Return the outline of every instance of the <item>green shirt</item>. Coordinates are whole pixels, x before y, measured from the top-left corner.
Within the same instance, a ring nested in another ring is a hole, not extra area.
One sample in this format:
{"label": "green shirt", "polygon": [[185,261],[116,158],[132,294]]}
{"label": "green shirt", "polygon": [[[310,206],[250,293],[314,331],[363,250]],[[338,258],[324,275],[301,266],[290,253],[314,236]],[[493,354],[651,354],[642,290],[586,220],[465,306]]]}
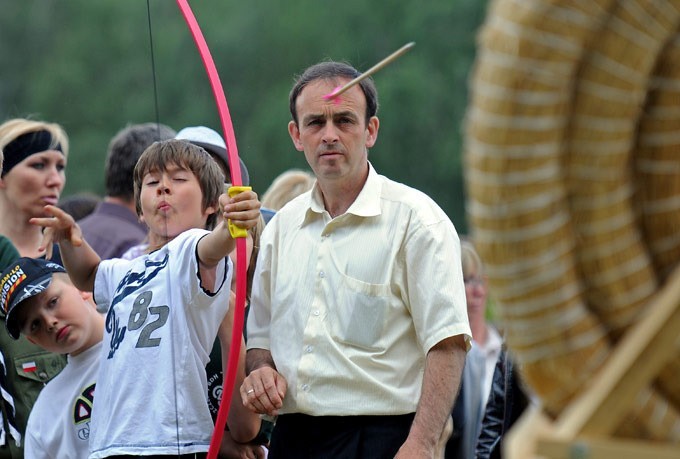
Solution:
{"label": "green shirt", "polygon": [[[40,391],[46,383],[58,374],[66,364],[66,356],[50,353],[31,343],[23,336],[18,340],[12,339],[7,332],[4,322],[4,313],[0,308],[0,349],[3,354],[7,370],[8,389],[14,399],[16,411],[16,426],[24,437],[29,413]],[[4,270],[7,266],[20,256],[14,247],[6,237],[0,235],[0,271]],[[23,458],[23,440],[21,447],[17,447],[5,426],[7,434],[6,444],[0,446],[0,459],[11,458]],[[0,399],[0,408],[3,412],[3,419],[7,419],[5,405]]]}
{"label": "green shirt", "polygon": [[19,258],[19,254],[9,239],[4,236],[0,235],[0,272],[6,268],[10,263]]}

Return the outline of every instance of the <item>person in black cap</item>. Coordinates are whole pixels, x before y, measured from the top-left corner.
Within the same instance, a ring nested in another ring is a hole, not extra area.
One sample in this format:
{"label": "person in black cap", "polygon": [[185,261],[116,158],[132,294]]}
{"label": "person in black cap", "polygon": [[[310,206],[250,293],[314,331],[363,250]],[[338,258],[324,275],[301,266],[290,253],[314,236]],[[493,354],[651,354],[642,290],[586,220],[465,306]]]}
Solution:
{"label": "person in black cap", "polygon": [[[7,317],[5,323],[8,334],[16,341],[22,333],[31,342],[53,353],[68,354],[68,363],[62,372],[47,384],[38,397],[30,414],[26,430],[24,452],[26,457],[34,458],[49,457],[87,457],[90,418],[101,344],[104,330],[104,317],[97,312],[90,293],[82,292],[74,286],[62,266],[47,260],[23,257],[10,265],[0,276],[0,306]],[[29,371],[36,365],[26,361],[23,369]]]}

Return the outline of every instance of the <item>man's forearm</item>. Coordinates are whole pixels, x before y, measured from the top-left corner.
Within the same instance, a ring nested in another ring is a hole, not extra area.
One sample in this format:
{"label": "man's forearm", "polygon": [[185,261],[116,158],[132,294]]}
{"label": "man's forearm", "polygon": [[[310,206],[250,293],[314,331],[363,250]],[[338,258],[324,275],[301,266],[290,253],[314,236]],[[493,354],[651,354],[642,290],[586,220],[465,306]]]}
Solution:
{"label": "man's forearm", "polygon": [[452,409],[459,388],[465,361],[466,347],[463,335],[448,338],[435,345],[427,354],[421,395],[415,417],[409,435],[409,439],[417,442],[428,448],[433,447],[437,444]]}
{"label": "man's forearm", "polygon": [[253,370],[267,366],[273,369],[276,369],[272,356],[270,351],[266,349],[254,348],[248,350],[246,356],[246,374],[250,374]]}

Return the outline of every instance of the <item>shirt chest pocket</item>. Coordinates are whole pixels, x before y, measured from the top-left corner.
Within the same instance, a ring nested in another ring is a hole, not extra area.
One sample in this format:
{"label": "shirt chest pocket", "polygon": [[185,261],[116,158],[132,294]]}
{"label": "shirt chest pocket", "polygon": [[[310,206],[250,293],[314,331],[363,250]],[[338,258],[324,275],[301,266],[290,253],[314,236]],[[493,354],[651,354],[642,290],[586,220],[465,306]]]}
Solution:
{"label": "shirt chest pocket", "polygon": [[390,284],[376,284],[368,283],[343,275],[339,275],[338,284],[334,289],[337,300],[329,313],[331,320],[331,329],[334,339],[345,344],[371,351],[378,351],[384,349],[384,328],[390,314]]}
{"label": "shirt chest pocket", "polygon": [[32,406],[38,394],[49,381],[59,374],[66,364],[66,358],[62,355],[43,352],[41,353],[18,356],[14,358],[14,364],[16,375],[16,387],[14,391],[14,395],[20,398],[26,406]]}

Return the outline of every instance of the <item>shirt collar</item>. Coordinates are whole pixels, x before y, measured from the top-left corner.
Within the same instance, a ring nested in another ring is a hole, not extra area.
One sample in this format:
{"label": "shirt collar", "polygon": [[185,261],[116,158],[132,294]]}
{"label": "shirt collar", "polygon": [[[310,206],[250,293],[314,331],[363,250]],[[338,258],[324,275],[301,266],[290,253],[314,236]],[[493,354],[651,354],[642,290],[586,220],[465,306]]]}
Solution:
{"label": "shirt collar", "polygon": [[[368,162],[369,170],[367,179],[362,189],[357,197],[345,213],[363,217],[373,217],[381,214],[381,206],[380,208],[382,185],[382,181],[370,162]],[[325,210],[322,196],[317,181],[309,194],[308,208],[304,216],[300,226],[302,226],[316,218],[322,217]]]}

